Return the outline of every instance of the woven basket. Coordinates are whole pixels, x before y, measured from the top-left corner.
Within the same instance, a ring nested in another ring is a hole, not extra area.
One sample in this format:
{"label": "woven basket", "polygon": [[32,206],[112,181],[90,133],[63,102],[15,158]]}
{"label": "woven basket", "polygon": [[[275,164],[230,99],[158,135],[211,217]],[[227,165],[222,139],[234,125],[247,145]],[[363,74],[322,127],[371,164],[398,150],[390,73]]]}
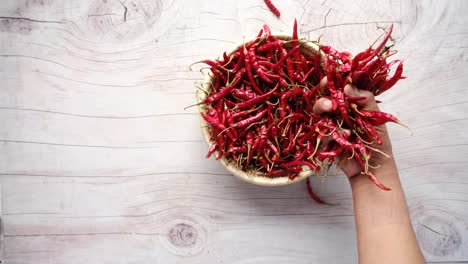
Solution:
{"label": "woven basket", "polygon": [[[305,179],[313,174],[312,171],[304,169],[298,176],[293,179],[289,179],[287,176],[281,177],[270,177],[266,174],[257,172],[246,172],[240,169],[232,162],[222,157],[219,161],[229,172],[245,181],[258,185],[267,186],[280,186],[295,183]],[[324,68],[324,54],[320,50],[318,45],[312,42],[305,40],[299,40],[301,47],[300,49],[302,54],[312,56],[319,54],[321,55],[321,59],[322,71]],[[201,128],[206,141],[210,146],[210,128],[208,123],[202,118],[200,118]],[[207,75],[204,80],[203,87],[206,91],[210,91],[211,87],[210,85],[212,76]],[[197,91],[197,101],[200,103],[208,96],[203,92]],[[203,104],[199,104],[199,109],[200,113],[206,113],[207,109],[207,105]],[[274,35],[278,38],[286,41],[291,40],[291,36],[278,35]],[[241,45],[237,45],[236,48],[230,53],[232,54]]]}

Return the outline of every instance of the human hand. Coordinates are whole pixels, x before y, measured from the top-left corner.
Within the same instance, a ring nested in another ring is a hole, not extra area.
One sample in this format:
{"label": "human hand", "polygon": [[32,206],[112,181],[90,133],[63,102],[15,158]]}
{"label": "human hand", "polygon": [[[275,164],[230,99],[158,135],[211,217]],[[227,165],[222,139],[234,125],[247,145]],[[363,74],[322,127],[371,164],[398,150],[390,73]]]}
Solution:
{"label": "human hand", "polygon": [[[367,97],[365,99],[355,102],[361,109],[368,111],[380,111],[374,96],[370,91],[360,90],[349,84],[344,87],[344,95],[352,97]],[[362,168],[355,159],[343,158],[341,162],[338,163],[338,167],[350,178],[358,175],[362,172]],[[392,154],[392,149],[385,124],[380,126],[376,126],[375,129],[382,139],[382,145],[378,145],[374,143],[372,147],[377,149],[391,156]],[[330,99],[321,97],[314,106],[313,110],[315,114],[322,114],[333,111],[335,110],[332,102]],[[369,162],[374,165],[380,165],[392,160],[377,152],[374,152]],[[324,89],[327,85],[327,79],[323,78],[320,82],[320,90]],[[323,140],[325,145],[329,142],[330,138]],[[347,132],[350,133],[349,129]]]}

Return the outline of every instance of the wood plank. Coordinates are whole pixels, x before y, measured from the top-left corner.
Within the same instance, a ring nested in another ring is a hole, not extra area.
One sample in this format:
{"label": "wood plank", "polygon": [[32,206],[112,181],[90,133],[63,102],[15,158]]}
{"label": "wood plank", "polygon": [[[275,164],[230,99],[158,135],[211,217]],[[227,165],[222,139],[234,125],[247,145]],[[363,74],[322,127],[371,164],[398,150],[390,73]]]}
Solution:
{"label": "wood plank", "polygon": [[339,48],[356,52],[366,47],[382,33],[376,27],[394,24],[399,58],[405,59],[405,75],[409,77],[381,97],[383,110],[397,114],[411,128],[413,135],[402,127],[389,126],[393,145],[418,239],[429,263],[468,263],[467,173],[468,136],[463,129],[467,124],[466,54],[468,1],[364,1],[326,0],[274,1],[282,13],[280,21],[271,14],[262,1],[78,0],[10,0],[0,3],[0,77],[3,81],[0,90],[0,173],[2,208],[3,259],[8,263],[273,263],[356,263],[356,246],[351,196],[347,180],[344,176],[330,177],[323,183],[314,177],[313,184],[318,194],[335,206],[316,205],[308,198],[303,184],[274,188],[249,185],[226,173],[216,161],[203,159],[208,146],[202,141],[196,108],[183,109],[194,102],[195,83],[202,81],[200,72],[188,70],[188,66],[198,60],[217,57],[243,39],[256,34],[263,23],[268,23],[274,32],[290,32],[294,18],[298,17],[302,36],[323,41]]}

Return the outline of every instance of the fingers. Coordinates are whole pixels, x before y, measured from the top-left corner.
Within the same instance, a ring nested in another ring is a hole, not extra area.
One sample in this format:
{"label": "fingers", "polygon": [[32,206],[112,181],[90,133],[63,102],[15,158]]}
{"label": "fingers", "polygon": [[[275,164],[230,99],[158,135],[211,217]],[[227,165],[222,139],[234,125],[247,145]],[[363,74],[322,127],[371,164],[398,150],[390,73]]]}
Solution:
{"label": "fingers", "polygon": [[316,103],[314,104],[313,108],[313,112],[316,114],[320,114],[332,111],[333,109],[333,105],[332,101],[326,98],[322,97],[323,98],[318,99]]}
{"label": "fingers", "polygon": [[[372,92],[364,90],[360,90],[353,86],[349,84],[344,87],[344,94],[349,97],[365,97],[367,98],[353,102],[362,108],[362,109],[370,111],[378,111],[379,109]],[[324,97],[321,97],[316,103],[313,108],[314,114],[320,114],[333,111],[336,107],[331,100]],[[328,85],[326,76],[319,82],[319,87],[320,91],[324,91]]]}
{"label": "fingers", "polygon": [[353,97],[366,97],[366,99],[360,100],[355,102],[356,105],[360,106],[365,110],[370,110],[375,111],[379,110],[378,106],[375,100],[373,93],[369,91],[364,90],[360,90],[353,86],[348,84],[344,88],[344,93],[346,96]]}
{"label": "fingers", "polygon": [[340,168],[349,178],[354,176],[359,175],[362,170],[362,169],[356,160],[354,159],[343,158],[341,162],[338,165]]}
{"label": "fingers", "polygon": [[[333,140],[332,136],[331,135],[327,135],[322,138],[321,146],[322,148],[326,146],[329,142]],[[348,138],[351,133],[352,132],[348,129],[343,129],[339,131],[336,131],[342,136],[344,136],[344,134],[347,134]]]}
{"label": "fingers", "polygon": [[327,81],[327,77],[323,77],[320,82],[319,85],[319,87],[320,91],[324,91],[326,88],[328,84]]}
{"label": "fingers", "polygon": [[[331,100],[325,97],[319,98],[313,107],[313,112],[316,114],[320,114],[333,111],[336,107]],[[319,90],[323,92],[326,89],[327,85],[327,78],[325,77],[320,81],[319,86]]]}

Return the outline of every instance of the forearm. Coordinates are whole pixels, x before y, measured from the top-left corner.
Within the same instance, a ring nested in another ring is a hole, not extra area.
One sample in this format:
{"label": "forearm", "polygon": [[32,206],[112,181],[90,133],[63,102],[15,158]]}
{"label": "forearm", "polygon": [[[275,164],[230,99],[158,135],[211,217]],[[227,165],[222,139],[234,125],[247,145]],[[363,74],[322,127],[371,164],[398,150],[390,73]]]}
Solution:
{"label": "forearm", "polygon": [[357,233],[359,258],[361,264],[372,263],[424,263],[414,232],[412,228],[406,202],[394,160],[389,157],[382,166],[373,172],[379,180],[392,189],[391,191],[384,191],[378,188],[363,174],[350,180],[353,194]]}

